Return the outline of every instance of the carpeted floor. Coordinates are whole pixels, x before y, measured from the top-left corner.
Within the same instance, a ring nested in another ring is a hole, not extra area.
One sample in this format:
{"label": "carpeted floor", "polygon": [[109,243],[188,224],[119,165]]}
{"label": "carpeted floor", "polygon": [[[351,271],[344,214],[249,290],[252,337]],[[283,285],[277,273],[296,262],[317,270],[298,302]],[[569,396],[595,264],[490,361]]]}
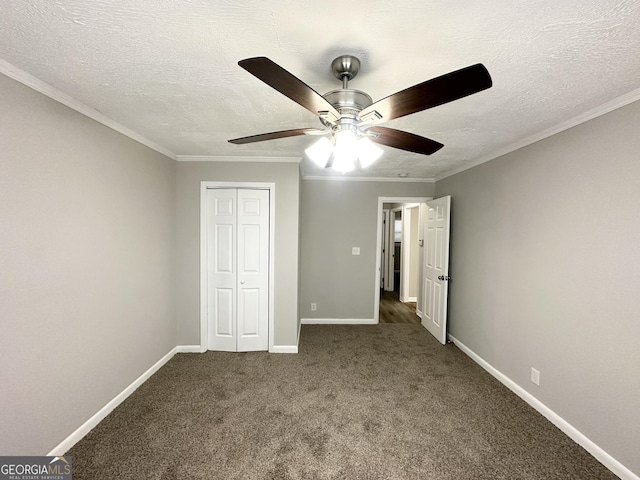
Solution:
{"label": "carpeted floor", "polygon": [[73,457],[74,480],[93,479],[487,479],[616,479],[606,468],[452,345],[440,346],[420,325],[389,324],[367,326],[303,325],[298,354],[232,353],[178,354],[82,440],[67,453]]}

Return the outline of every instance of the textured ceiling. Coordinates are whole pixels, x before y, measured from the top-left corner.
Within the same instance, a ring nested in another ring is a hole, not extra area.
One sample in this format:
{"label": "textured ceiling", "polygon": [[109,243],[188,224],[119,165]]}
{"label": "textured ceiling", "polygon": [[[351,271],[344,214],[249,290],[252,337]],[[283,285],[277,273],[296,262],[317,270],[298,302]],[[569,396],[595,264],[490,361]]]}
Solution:
{"label": "textured ceiling", "polygon": [[[227,157],[301,157],[312,136],[241,145],[228,144],[227,139],[279,130],[321,126],[315,116],[253,77],[237,65],[237,60],[257,56],[269,57],[321,93],[340,87],[329,68],[332,59],[341,54],[355,54],[362,60],[361,72],[349,87],[366,91],[375,100],[420,82],[475,63],[484,63],[493,77],[494,87],[469,97],[383,124],[435,139],[446,147],[429,157],[385,147],[382,159],[365,171],[354,171],[351,176],[394,177],[403,172],[418,178],[437,178],[466,167],[640,88],[640,3],[636,0],[540,0],[535,2],[435,0],[385,1],[341,1],[133,0],[3,0],[0,4],[0,58],[73,97],[175,154]],[[301,165],[304,176],[329,175],[335,172],[319,169],[303,158]]]}

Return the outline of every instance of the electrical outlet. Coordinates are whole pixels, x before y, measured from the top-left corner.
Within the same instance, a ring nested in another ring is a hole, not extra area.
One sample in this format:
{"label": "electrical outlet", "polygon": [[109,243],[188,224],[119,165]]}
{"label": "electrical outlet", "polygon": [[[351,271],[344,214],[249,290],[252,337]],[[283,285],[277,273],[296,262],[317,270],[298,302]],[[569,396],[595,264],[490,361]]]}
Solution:
{"label": "electrical outlet", "polygon": [[360,247],[352,247],[352,255],[360,255]]}
{"label": "electrical outlet", "polygon": [[311,303],[311,311],[317,311],[317,304],[315,303]]}
{"label": "electrical outlet", "polygon": [[533,383],[539,386],[540,382],[540,372],[536,369],[532,367],[531,369],[531,373],[530,378]]}

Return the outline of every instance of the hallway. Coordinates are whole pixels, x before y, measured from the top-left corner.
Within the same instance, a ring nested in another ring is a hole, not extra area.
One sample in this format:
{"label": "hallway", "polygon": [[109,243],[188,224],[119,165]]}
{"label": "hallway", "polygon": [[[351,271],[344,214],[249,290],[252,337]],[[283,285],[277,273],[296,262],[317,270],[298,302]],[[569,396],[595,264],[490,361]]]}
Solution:
{"label": "hallway", "polygon": [[400,323],[419,324],[421,323],[420,319],[416,313],[416,302],[403,303],[399,301],[399,295],[397,291],[382,291],[381,289],[379,312],[379,323]]}

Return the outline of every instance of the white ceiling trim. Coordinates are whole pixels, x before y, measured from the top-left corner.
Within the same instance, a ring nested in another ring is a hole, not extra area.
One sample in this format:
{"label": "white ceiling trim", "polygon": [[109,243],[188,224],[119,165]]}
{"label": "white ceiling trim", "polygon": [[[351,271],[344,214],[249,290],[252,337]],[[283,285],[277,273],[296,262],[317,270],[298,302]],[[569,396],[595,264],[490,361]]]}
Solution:
{"label": "white ceiling trim", "polygon": [[176,155],[176,160],[180,162],[196,161],[201,162],[255,162],[278,163],[300,163],[302,157],[260,157],[238,156],[219,156],[197,155]]}
{"label": "white ceiling trim", "polygon": [[397,177],[399,178],[379,177],[349,177],[327,176],[303,176],[302,180],[319,181],[346,181],[369,182],[397,182],[399,183],[403,182],[424,183],[434,183],[436,179],[430,178],[405,178]]}
{"label": "white ceiling trim", "polygon": [[507,154],[564,131],[634,102],[640,100],[640,87],[626,94],[616,98],[582,114],[575,116],[568,120],[557,125],[544,130],[489,154],[469,162],[464,165],[449,171],[442,175],[435,178],[435,181],[439,181],[450,176],[457,174],[481,164]]}
{"label": "white ceiling trim", "polygon": [[98,111],[50,85],[44,82],[4,60],[0,58],[0,73],[9,77],[84,115],[130,138],[176,161],[176,154],[122,125]]}

